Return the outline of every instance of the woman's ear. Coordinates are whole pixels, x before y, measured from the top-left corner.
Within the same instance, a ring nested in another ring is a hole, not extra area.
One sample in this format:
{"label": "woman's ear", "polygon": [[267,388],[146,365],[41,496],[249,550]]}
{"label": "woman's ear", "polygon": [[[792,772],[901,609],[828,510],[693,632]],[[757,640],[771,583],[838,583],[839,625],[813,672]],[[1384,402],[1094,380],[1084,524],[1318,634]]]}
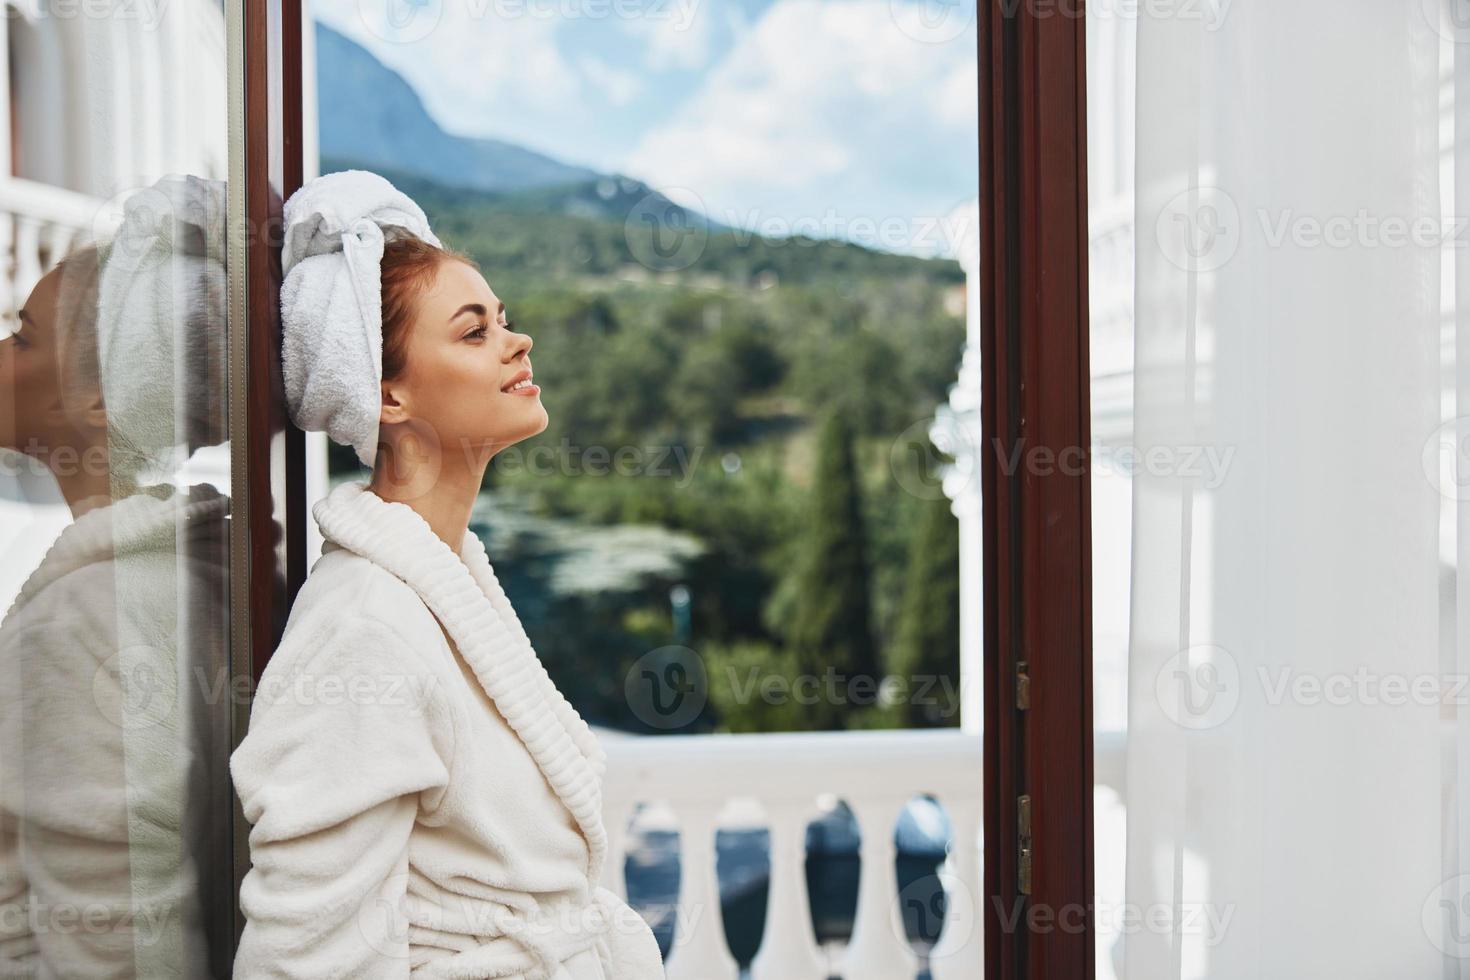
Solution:
{"label": "woman's ear", "polygon": [[84,405],[69,402],[64,398],[59,398],[48,407],[47,414],[49,423],[54,426],[65,426],[78,431],[105,431],[108,421],[107,412],[100,391],[94,391]]}
{"label": "woman's ear", "polygon": [[96,431],[105,431],[108,423],[108,414],[100,394],[89,404],[83,416],[85,423]]}
{"label": "woman's ear", "polygon": [[408,419],[409,415],[403,391],[399,385],[383,382],[381,388],[381,398],[380,425],[387,425],[400,423]]}

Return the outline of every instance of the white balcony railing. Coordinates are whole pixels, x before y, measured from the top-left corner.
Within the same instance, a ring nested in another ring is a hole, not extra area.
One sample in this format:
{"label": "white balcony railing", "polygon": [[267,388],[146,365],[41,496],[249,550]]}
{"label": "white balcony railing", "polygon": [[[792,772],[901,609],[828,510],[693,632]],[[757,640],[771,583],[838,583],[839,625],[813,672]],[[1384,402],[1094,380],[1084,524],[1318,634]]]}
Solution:
{"label": "white balcony railing", "polygon": [[79,244],[101,237],[115,230],[116,218],[110,216],[100,199],[36,181],[10,176],[0,176],[0,315],[12,317],[42,276]]}
{"label": "white balcony railing", "polygon": [[751,980],[826,980],[830,972],[815,939],[806,887],[804,842],[807,824],[823,812],[823,799],[845,800],[859,824],[861,865],[855,922],[840,971],[843,980],[902,980],[915,977],[921,965],[905,936],[896,871],[894,833],[901,811],[913,798],[929,795],[947,810],[953,834],[946,863],[938,875],[947,895],[944,924],[928,962],[934,980],[978,980],[983,974],[980,847],[983,763],[981,736],[953,730],[627,737],[602,739],[608,754],[604,815],[610,839],[605,885],[626,896],[623,879],[626,827],[637,803],[657,803],[672,811],[678,824],[680,869],[676,935],[666,963],[669,980],[736,980],[739,971],[726,943],[716,871],[715,834],[722,812],[733,803],[758,803],[770,835],[770,878],[762,943],[751,967]]}
{"label": "white balcony railing", "polygon": [[[90,237],[102,202],[91,197],[35,181],[0,175],[0,337],[17,327],[15,316],[40,278],[73,248]],[[0,608],[7,608],[27,574],[37,565],[55,536],[72,518],[61,499],[39,503],[36,487],[24,492],[17,486],[20,477],[12,466],[0,467],[0,552],[8,557],[0,572]]]}

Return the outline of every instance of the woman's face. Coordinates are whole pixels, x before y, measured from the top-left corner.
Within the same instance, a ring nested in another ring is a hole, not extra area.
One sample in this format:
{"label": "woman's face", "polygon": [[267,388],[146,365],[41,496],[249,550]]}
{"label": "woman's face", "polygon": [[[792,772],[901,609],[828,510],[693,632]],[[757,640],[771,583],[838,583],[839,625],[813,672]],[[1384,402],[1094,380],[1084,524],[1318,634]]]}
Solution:
{"label": "woman's face", "polygon": [[19,312],[19,322],[17,331],[0,342],[0,447],[41,455],[57,441],[58,423],[63,419],[54,321],[62,270],[58,267],[41,278]]}
{"label": "woman's face", "polygon": [[531,337],[509,329],[503,304],[476,269],[456,259],[440,263],[435,281],[418,300],[416,319],[407,339],[405,367],[401,377],[384,383],[384,425],[411,420],[428,425],[445,455],[462,453],[462,459],[485,461],[501,449],[543,431],[549,420],[535,384],[511,387],[531,375]]}

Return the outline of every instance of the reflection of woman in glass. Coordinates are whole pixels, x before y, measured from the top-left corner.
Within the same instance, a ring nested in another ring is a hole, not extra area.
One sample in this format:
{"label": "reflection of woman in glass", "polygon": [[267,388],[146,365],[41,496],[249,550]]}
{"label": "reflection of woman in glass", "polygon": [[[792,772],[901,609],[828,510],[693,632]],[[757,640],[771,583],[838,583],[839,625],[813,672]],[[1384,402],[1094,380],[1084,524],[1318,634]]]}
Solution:
{"label": "reflection of woman in glass", "polygon": [[313,508],[326,544],[295,603],[281,644],[263,673],[246,737],[230,761],[250,831],[252,866],[240,889],[246,924],[236,964],[236,977],[297,976],[654,980],[664,975],[657,943],[643,919],[603,884],[607,843],[600,806],[605,757],[593,733],[550,681],[468,521],[486,466],[497,451],[543,430],[548,419],[531,376],[531,338],[512,329],[502,302],[469,259],[440,247],[419,207],[375,174],[352,170],[312,180],[286,203],[282,293],[286,390],[295,421],[354,447],[373,477],[341,484]]}
{"label": "reflection of woman in glass", "polygon": [[167,180],[134,195],[117,236],[109,243],[76,251],[43,277],[24,303],[17,332],[0,343],[0,445],[28,466],[50,472],[73,517],[26,581],[0,624],[0,975],[55,977],[223,977],[229,970],[229,800],[222,762],[228,750],[228,705],[215,682],[226,678],[226,498],[206,483],[180,491],[158,479],[194,447],[221,441],[218,362],[222,355],[224,270],[192,211],[208,209],[223,187],[187,178]]}

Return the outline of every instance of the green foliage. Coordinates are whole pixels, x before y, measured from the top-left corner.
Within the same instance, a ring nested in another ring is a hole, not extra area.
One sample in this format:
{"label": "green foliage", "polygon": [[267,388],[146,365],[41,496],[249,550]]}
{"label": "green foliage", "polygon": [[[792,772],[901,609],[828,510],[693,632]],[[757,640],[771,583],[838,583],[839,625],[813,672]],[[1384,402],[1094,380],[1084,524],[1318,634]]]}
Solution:
{"label": "green foliage", "polygon": [[[827,414],[818,442],[814,484],[800,544],[785,595],[789,597],[789,613],[782,628],[800,674],[820,675],[829,668],[846,677],[878,677],[881,673],[871,622],[867,545],[858,478],[854,459],[851,429],[840,410]],[[838,705],[820,702],[811,708],[821,726],[840,726],[844,716]]]}
{"label": "green foliage", "polygon": [[[586,525],[653,524],[693,534],[707,547],[677,578],[691,591],[691,645],[714,665],[756,666],[791,678],[828,668],[877,674],[896,654],[901,620],[916,567],[911,552],[922,506],[894,480],[887,453],[897,434],[931,415],[953,381],[963,347],[962,275],[956,263],[887,254],[849,244],[761,238],[727,230],[712,231],[691,267],[659,274],[636,263],[645,230],[619,216],[551,211],[553,194],[492,195],[394,179],[423,205],[443,241],[474,256],[517,328],[534,338],[530,357],[550,419],[547,430],[500,453],[486,471],[486,491],[515,496],[540,515]],[[624,672],[647,650],[674,641],[664,580],[637,594],[559,596],[547,569],[548,555],[495,555],[502,580],[533,590],[521,616],[555,679],[592,719],[637,728],[621,695]],[[906,722],[901,709],[744,702],[712,683],[711,703],[699,725],[752,730],[890,726]],[[353,470],[352,450],[333,448],[333,470]]]}
{"label": "green foliage", "polygon": [[921,520],[913,540],[908,566],[908,574],[893,661],[893,671],[908,678],[917,691],[921,684],[927,688],[923,703],[910,702],[906,720],[912,726],[951,726],[959,724],[957,705],[945,698],[946,680],[950,691],[958,691],[960,638],[959,529],[947,497],[924,502]]}
{"label": "green foliage", "polygon": [[734,732],[804,731],[813,729],[814,715],[795,696],[791,683],[799,671],[795,659],[774,644],[748,640],[738,640],[728,643],[705,643],[700,651],[705,667],[711,705],[715,710],[718,730]]}

